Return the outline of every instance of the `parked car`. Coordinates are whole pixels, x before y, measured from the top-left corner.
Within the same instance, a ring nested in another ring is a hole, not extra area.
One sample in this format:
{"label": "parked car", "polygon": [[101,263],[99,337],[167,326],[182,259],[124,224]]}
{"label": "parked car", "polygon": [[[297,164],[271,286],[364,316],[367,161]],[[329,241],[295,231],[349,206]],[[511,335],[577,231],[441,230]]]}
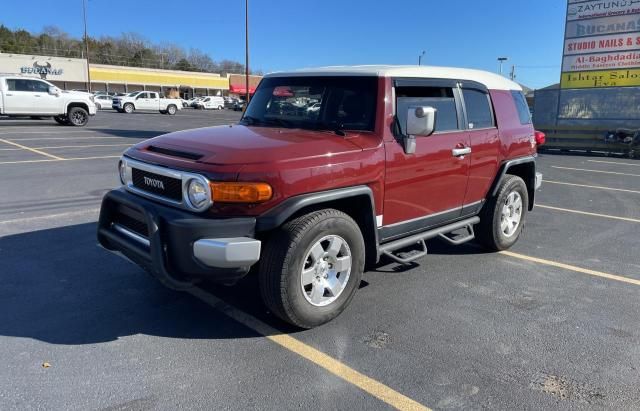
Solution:
{"label": "parked car", "polygon": [[190,105],[188,101],[184,99],[180,98],[182,99],[179,99],[182,104],[183,109],[184,108],[188,108]]}
{"label": "parked car", "polygon": [[321,103],[317,102],[316,102],[307,107],[307,112],[312,113],[318,113],[321,107]]}
{"label": "parked car", "polygon": [[89,117],[96,114],[96,107],[93,96],[84,92],[63,91],[45,80],[18,76],[0,76],[0,115],[13,116],[30,116],[35,118],[46,117],[53,117],[56,122],[63,125],[83,126],[87,124]]}
{"label": "parked car", "polygon": [[189,106],[193,108],[196,108],[196,104],[204,98],[202,97],[193,97],[192,99],[188,100]]}
{"label": "parked car", "polygon": [[208,96],[199,101],[195,102],[195,108],[200,109],[213,109],[222,110],[224,107],[224,100],[222,97],[214,96]]}
{"label": "parked car", "polygon": [[[488,250],[507,250],[518,240],[543,177],[536,170],[536,138],[521,86],[494,73],[465,69],[409,66],[364,66],[311,69],[265,75],[239,124],[175,132],[136,144],[125,152],[118,165],[122,187],[107,193],[102,202],[98,230],[99,244],[136,262],[168,287],[185,290],[204,280],[233,284],[255,268],[263,300],[271,313],[300,328],[311,328],[332,320],[346,308],[359,288],[365,266],[373,267],[382,256],[399,264],[408,264],[427,255],[426,240],[438,238],[455,246],[475,239]],[[305,109],[283,115],[271,110],[277,102],[289,98],[275,90],[286,86],[295,97],[311,97],[321,101],[322,109],[310,116]]]}
{"label": "parked car", "polygon": [[158,111],[163,114],[175,115],[180,110],[182,110],[182,103],[177,99],[173,99],[161,98],[157,92],[152,92],[142,91],[140,92],[134,92],[130,93],[126,96],[121,97],[117,97],[112,100],[112,108],[122,113],[132,113],[137,110],[144,111]]}
{"label": "parked car", "polygon": [[242,111],[246,105],[246,102],[243,100],[236,100],[233,106],[233,110],[236,111]]}
{"label": "parked car", "polygon": [[111,108],[113,99],[113,97],[109,95],[105,94],[99,94],[94,97],[94,99],[96,106],[98,110],[103,109]]}

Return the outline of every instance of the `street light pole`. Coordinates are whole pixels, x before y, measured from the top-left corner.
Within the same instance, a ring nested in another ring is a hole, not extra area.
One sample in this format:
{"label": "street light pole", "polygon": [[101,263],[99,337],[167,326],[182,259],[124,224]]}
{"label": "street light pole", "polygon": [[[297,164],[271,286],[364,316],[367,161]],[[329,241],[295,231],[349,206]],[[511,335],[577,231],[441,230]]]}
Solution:
{"label": "street light pole", "polygon": [[86,0],[82,0],[83,10],[84,29],[85,51],[86,55],[87,75],[87,90],[91,93],[91,82],[89,62],[89,44],[87,32],[87,28],[86,7]]}
{"label": "street light pole", "polygon": [[499,67],[499,74],[502,75],[503,73],[503,63],[509,59],[506,57],[498,57]]}
{"label": "street light pole", "polygon": [[248,0],[245,0],[245,75],[246,97],[246,103],[248,104],[250,99],[249,80],[249,32],[248,25],[249,23]]}
{"label": "street light pole", "polygon": [[423,50],[421,54],[418,57],[418,65],[420,66],[422,61],[422,57],[426,54],[426,51]]}

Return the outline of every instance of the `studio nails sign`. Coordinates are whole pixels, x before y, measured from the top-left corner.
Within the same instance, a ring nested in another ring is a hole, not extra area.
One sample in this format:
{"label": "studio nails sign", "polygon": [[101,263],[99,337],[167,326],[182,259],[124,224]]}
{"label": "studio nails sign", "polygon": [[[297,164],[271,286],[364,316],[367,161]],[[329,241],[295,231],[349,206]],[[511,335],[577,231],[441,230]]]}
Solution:
{"label": "studio nails sign", "polygon": [[640,0],[595,0],[591,1],[569,0],[567,20],[570,21],[585,19],[618,16],[640,13]]}

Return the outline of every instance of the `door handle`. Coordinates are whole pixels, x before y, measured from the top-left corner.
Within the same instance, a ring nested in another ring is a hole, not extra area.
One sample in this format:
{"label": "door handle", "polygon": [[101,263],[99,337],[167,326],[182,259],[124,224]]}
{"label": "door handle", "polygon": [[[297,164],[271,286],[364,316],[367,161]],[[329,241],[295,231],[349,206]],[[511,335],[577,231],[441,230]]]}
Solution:
{"label": "door handle", "polygon": [[6,94],[6,96],[13,96],[13,94]]}
{"label": "door handle", "polygon": [[458,148],[452,149],[452,155],[455,157],[461,157],[466,155],[471,154],[472,150],[470,147],[467,147],[463,148]]}

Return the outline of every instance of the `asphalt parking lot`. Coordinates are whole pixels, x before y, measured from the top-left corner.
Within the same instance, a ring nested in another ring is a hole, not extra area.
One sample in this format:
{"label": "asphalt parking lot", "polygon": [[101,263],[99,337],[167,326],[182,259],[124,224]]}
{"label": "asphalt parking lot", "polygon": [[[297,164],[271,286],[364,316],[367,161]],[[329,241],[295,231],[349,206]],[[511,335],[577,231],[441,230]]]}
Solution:
{"label": "asphalt parking lot", "polygon": [[249,277],[233,288],[208,286],[186,294],[167,290],[135,266],[97,247],[95,235],[97,212],[103,193],[117,185],[116,160],[127,146],[168,131],[234,123],[240,113],[185,110],[177,115],[98,113],[85,128],[62,127],[49,120],[0,120],[0,387],[0,409],[351,409],[481,409],[538,409],[595,408],[640,409],[640,298],[640,161],[617,158],[542,154],[538,163],[545,180],[522,238],[511,251],[489,255],[471,244],[455,248],[437,241],[429,242],[430,254],[408,269],[385,263],[364,275],[363,282],[350,307],[332,323],[309,331],[294,330],[273,318],[260,302],[255,279]]}

